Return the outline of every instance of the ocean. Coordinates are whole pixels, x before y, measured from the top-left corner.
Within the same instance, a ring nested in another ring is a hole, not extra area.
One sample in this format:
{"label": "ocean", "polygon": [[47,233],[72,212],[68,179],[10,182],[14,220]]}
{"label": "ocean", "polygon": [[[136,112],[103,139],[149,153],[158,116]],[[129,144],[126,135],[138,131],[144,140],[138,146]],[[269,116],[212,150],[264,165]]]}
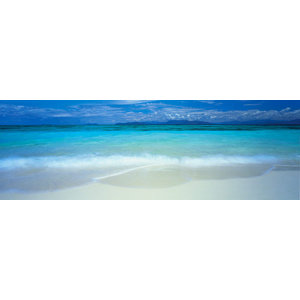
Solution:
{"label": "ocean", "polygon": [[[151,170],[155,167],[155,176],[161,172],[169,171],[170,177],[181,177],[180,184],[192,180],[204,180],[242,177],[261,176],[272,170],[299,169],[300,153],[300,125],[286,126],[219,125],[84,125],[82,126],[0,126],[0,192],[15,191],[31,192],[44,191],[50,191],[78,186],[97,181],[103,181],[117,175],[128,174],[137,169]],[[130,187],[139,188],[139,183]]]}

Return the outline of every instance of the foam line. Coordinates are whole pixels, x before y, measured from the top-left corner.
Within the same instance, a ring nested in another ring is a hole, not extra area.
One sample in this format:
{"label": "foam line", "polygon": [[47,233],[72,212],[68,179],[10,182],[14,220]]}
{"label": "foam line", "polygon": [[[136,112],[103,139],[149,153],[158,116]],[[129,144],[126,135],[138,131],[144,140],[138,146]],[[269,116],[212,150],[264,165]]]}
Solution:
{"label": "foam line", "polygon": [[93,179],[95,180],[101,180],[117,176],[126,174],[140,169],[151,167],[157,166],[159,165],[145,165],[147,166],[143,166],[130,169],[123,171],[108,175],[100,177],[97,177]]}
{"label": "foam line", "polygon": [[214,166],[220,166],[238,164],[250,164],[273,163],[277,161],[276,157],[259,155],[253,156],[231,156],[221,155],[197,157],[175,157],[156,155],[150,155],[146,155],[126,156],[122,155],[102,156],[91,155],[87,156],[75,156],[29,157],[24,158],[18,157],[12,158],[0,159],[0,169],[38,169],[42,168],[63,169],[103,169],[118,168],[143,167],[146,165],[170,165],[191,168]]}

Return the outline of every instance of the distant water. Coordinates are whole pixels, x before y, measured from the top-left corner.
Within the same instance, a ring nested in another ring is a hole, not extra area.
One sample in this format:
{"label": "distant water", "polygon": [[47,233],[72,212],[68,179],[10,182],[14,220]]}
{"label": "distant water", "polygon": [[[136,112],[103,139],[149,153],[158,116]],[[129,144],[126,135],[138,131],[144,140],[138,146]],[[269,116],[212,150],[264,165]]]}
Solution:
{"label": "distant water", "polygon": [[211,125],[142,125],[90,126],[0,126],[0,191],[37,191],[52,190],[84,184],[97,179],[106,178],[115,174],[121,174],[139,168],[145,168],[155,166],[180,169],[189,174],[202,173],[209,168],[228,168],[228,175],[232,167],[241,167],[245,170],[249,170],[255,166],[264,166],[265,173],[272,168],[299,168],[300,150],[300,126],[262,126],[244,125],[240,126],[222,125],[215,126]]}

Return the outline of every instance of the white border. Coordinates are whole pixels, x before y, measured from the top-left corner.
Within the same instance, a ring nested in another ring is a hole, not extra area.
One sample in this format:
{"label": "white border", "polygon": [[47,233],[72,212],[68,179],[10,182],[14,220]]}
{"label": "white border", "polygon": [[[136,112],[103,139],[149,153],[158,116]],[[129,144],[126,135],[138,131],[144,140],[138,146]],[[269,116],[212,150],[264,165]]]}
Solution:
{"label": "white border", "polygon": [[143,99],[147,100],[190,99],[201,100],[234,99],[256,100],[275,99],[300,99],[300,72],[299,1],[295,0],[255,0],[251,1],[229,0],[196,1],[192,0],[179,1],[163,0],[142,1],[138,0],[87,1],[57,0],[50,1],[28,0],[3,0],[0,7],[0,85],[0,99],[31,100],[48,99],[53,100],[84,99],[128,100]]}
{"label": "white border", "polygon": [[299,234],[300,222],[299,215],[300,201],[1,201],[0,206],[0,280],[1,284],[0,299],[29,299],[33,300],[48,299],[137,299],[235,299],[277,300],[281,299],[298,300],[300,296],[299,283],[300,253]]}

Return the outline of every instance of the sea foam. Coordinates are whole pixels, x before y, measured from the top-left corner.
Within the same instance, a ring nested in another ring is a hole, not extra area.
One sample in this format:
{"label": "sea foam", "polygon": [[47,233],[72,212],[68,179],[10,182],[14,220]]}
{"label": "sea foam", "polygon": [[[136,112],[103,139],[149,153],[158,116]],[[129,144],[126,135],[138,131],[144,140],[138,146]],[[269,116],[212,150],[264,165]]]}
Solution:
{"label": "sea foam", "polygon": [[228,166],[236,164],[269,164],[274,163],[278,160],[272,156],[265,156],[261,155],[253,156],[227,156],[221,155],[197,157],[179,157],[181,158],[165,156],[144,154],[146,155],[132,156],[115,155],[109,156],[98,156],[94,155],[84,156],[77,156],[69,157],[65,156],[31,157],[24,158],[18,157],[12,158],[0,159],[0,169],[4,170],[15,169],[38,169],[42,168],[65,169],[85,169],[118,168],[122,168],[135,167],[149,165],[174,166],[190,168],[194,168],[214,166]]}

